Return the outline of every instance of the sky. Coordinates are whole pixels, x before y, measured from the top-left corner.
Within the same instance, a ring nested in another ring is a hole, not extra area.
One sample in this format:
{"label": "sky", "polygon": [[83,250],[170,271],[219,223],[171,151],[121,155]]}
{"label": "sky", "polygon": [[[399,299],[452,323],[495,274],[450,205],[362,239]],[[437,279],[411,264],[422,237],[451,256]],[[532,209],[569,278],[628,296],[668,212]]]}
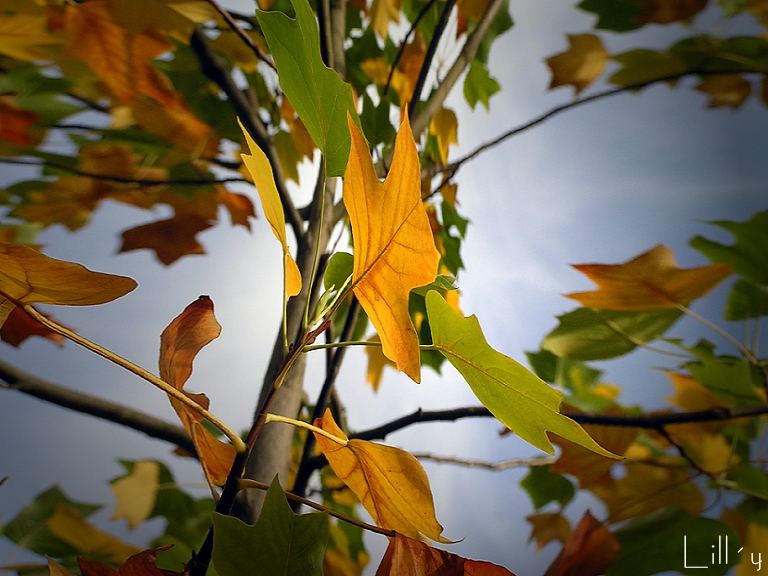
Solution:
{"label": "sky", "polygon": [[[472,220],[462,252],[466,268],[459,277],[463,313],[476,314],[491,345],[523,363],[525,350],[537,350],[542,337],[556,325],[555,316],[576,307],[561,294],[590,288],[569,263],[625,261],[661,242],[672,248],[682,266],[704,265],[704,258],[686,245],[690,236],[700,233],[726,239],[706,221],[721,219],[743,220],[766,206],[768,176],[766,108],[751,98],[739,111],[706,109],[706,96],[692,90],[693,80],[683,80],[676,89],[660,85],[635,94],[626,94],[571,110],[496,147],[463,167],[458,176],[460,211]],[[138,290],[106,306],[55,310],[57,319],[147,368],[156,367],[160,333],[167,323],[202,293],[212,297],[223,334],[199,354],[188,388],[208,393],[213,411],[237,428],[247,428],[279,320],[281,254],[263,218],[253,223],[253,233],[222,224],[200,235],[209,255],[186,258],[164,269],[145,251],[114,255],[119,243],[116,231],[165,216],[107,203],[84,229],[74,234],[55,226],[39,237],[49,255],[82,263],[92,269],[130,276],[140,282]],[[121,473],[117,459],[158,458],[171,464],[179,481],[203,496],[202,477],[195,462],[175,457],[167,445],[93,418],[73,413],[14,392],[0,391],[1,476],[11,477],[0,490],[0,523],[8,520],[38,493],[57,482],[72,498],[107,505],[96,516],[102,526],[141,546],[158,523],[133,533],[108,519],[114,506],[107,481]],[[489,67],[504,89],[491,100],[491,111],[469,110],[458,89],[448,102],[459,114],[459,145],[450,151],[454,159],[501,132],[573,98],[570,87],[548,92],[549,73],[542,59],[566,48],[565,34],[590,30],[593,17],[560,0],[517,0],[511,4],[516,26],[495,43]],[[491,472],[426,462],[438,517],[456,553],[503,564],[519,575],[540,574],[558,551],[552,544],[539,553],[527,540],[530,529],[523,518],[534,511],[518,483],[526,471]],[[420,408],[447,408],[478,404],[468,387],[448,365],[440,377],[427,370],[420,386],[389,369],[377,394],[366,385],[364,352],[352,349],[337,381],[352,429],[367,428]],[[51,381],[122,402],[172,421],[174,417],[166,398],[147,384],[71,344],[59,349],[47,342],[29,341],[19,351],[0,344],[0,357]],[[498,437],[500,424],[488,418],[445,424],[421,424],[391,435],[386,442],[414,451],[494,461],[540,454],[514,437]],[[621,360],[595,364],[606,371],[605,380],[622,385],[624,402],[660,408],[671,388],[658,369],[667,360],[643,351]],[[692,31],[679,26],[651,27],[637,34],[602,34],[609,53],[636,47],[663,47]],[[744,19],[723,23],[707,15],[695,30],[710,29],[724,35],[755,32]],[[724,285],[694,309],[715,315],[728,291]],[[0,565],[30,559],[24,552],[0,541]],[[306,385],[311,398],[323,375],[317,355],[311,362]],[[570,508],[574,520],[589,506],[598,517],[603,509],[588,497],[580,496]],[[685,321],[672,331],[690,340],[710,334]],[[374,559],[380,557],[387,540],[373,534],[366,539]],[[457,49],[448,40],[438,53],[438,61],[448,62]],[[3,167],[0,182],[19,176]],[[314,180],[307,166],[304,182]]]}

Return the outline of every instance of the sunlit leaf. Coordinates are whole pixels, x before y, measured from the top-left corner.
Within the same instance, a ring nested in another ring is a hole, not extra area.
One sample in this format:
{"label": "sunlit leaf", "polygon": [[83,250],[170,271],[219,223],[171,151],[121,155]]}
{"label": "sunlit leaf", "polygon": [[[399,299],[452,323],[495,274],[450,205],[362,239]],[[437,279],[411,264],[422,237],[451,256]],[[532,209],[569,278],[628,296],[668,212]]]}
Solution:
{"label": "sunlit leaf", "polygon": [[290,0],[296,16],[292,18],[281,12],[275,11],[269,12],[257,11],[256,16],[272,53],[278,72],[280,85],[309,132],[314,142],[325,154],[326,169],[329,176],[341,176],[344,172],[349,153],[349,135],[346,123],[348,114],[353,118],[355,123],[359,123],[353,102],[351,87],[342,80],[335,71],[326,67],[321,58],[316,18],[307,0]]}
{"label": "sunlit leaf", "polygon": [[731,273],[731,266],[719,264],[686,269],[677,268],[672,250],[660,245],[624,263],[615,265],[601,264],[584,264],[572,265],[575,269],[590,278],[598,287],[597,291],[572,293],[565,295],[577,301],[584,306],[599,309],[621,311],[640,311],[675,308],[681,305],[686,305],[708,292]]}
{"label": "sunlit leaf", "polygon": [[428,316],[432,333],[433,344],[463,376],[481,402],[490,410],[493,415],[524,440],[550,454],[554,451],[545,431],[550,431],[607,457],[613,457],[611,453],[601,447],[574,421],[558,412],[563,394],[550,387],[536,376],[511,358],[495,350],[488,344],[475,316],[463,317],[454,311],[436,291],[431,291],[426,298]]}
{"label": "sunlit leaf", "polygon": [[441,108],[434,116],[430,123],[430,131],[437,139],[441,162],[444,167],[447,163],[448,153],[451,144],[458,144],[458,138],[457,134],[458,128],[458,123],[456,115],[453,111],[447,108]]}
{"label": "sunlit leaf", "polygon": [[[315,433],[315,439],[337,476],[354,492],[373,519],[381,527],[395,530],[401,534],[414,538],[425,536],[435,541],[448,542],[441,534],[444,528],[436,521],[432,494],[427,476],[420,463],[409,453],[401,449],[361,440],[348,440],[345,447],[321,435]],[[323,417],[316,420],[315,425],[345,441],[346,437],[327,409]]]}
{"label": "sunlit leaf", "polygon": [[406,115],[397,137],[393,159],[387,179],[382,184],[377,177],[365,139],[351,120],[348,125],[352,136],[350,159],[345,176],[343,199],[350,218],[354,243],[354,268],[352,287],[361,305],[376,328],[383,345],[383,353],[417,383],[420,379],[419,342],[408,312],[408,297],[412,289],[432,282],[436,277],[439,258],[420,193],[420,169],[412,132]]}
{"label": "sunlit leaf", "polygon": [[302,281],[300,272],[288,246],[284,212],[276,186],[271,166],[266,156],[240,122],[241,127],[251,154],[241,154],[244,163],[252,177],[260,198],[265,216],[271,227],[273,233],[281,244],[283,253],[284,277],[285,292],[287,297],[296,296],[301,290]]}
{"label": "sunlit leaf", "polygon": [[220,576],[273,576],[277,574],[311,576],[322,576],[323,551],[328,539],[328,518],[326,513],[316,513],[297,515],[292,512],[278,483],[276,478],[267,493],[262,511],[255,525],[250,526],[235,518],[216,513],[213,517],[214,529],[214,542],[213,563]]}
{"label": "sunlit leaf", "polygon": [[112,481],[111,488],[117,504],[112,516],[113,520],[125,518],[130,529],[135,528],[146,520],[153,511],[159,484],[159,465],[153,461],[138,461],[133,464],[133,469],[126,475]]}
{"label": "sunlit leaf", "polygon": [[376,572],[376,576],[423,576],[427,575],[452,576],[515,576],[505,568],[489,562],[472,560],[438,549],[431,547],[420,541],[398,534],[395,538],[390,538],[388,547]]}

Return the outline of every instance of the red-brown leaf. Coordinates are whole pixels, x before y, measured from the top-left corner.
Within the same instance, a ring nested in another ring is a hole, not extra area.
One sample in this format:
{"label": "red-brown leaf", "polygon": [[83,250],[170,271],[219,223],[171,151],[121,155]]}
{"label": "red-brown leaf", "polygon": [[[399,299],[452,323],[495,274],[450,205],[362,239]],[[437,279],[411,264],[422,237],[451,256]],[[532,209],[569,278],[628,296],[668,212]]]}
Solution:
{"label": "red-brown leaf", "polygon": [[604,524],[597,521],[588,510],[565,543],[560,553],[547,570],[544,576],[598,576],[606,571],[615,560],[619,553],[620,543],[616,536],[612,534]]}

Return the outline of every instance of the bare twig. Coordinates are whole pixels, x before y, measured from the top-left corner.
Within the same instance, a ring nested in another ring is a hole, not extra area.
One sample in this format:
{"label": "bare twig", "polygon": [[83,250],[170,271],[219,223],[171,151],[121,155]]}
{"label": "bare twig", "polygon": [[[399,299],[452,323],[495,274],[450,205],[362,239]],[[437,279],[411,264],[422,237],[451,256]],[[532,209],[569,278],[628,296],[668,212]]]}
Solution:
{"label": "bare twig", "polygon": [[5,362],[0,360],[0,379],[5,383],[2,387],[20,392],[57,405],[127,427],[157,439],[169,442],[183,449],[191,454],[195,454],[195,449],[191,440],[184,429],[160,419],[127,406],[67,388],[50,382],[22,371]]}
{"label": "bare twig", "polygon": [[245,127],[268,158],[273,171],[276,186],[285,214],[286,220],[292,228],[297,239],[301,239],[304,233],[302,220],[293,203],[286,187],[284,176],[271,140],[264,125],[249,104],[244,95],[227,72],[221,60],[210,48],[203,32],[198,29],[191,36],[190,45],[196,54],[201,65],[201,70],[207,77],[221,88]]}
{"label": "bare twig", "polygon": [[414,134],[420,134],[427,126],[434,115],[440,108],[455,84],[468,65],[473,60],[482,41],[489,29],[496,15],[503,4],[503,0],[491,0],[476,27],[465,43],[456,59],[444,78],[417,114],[412,117],[412,127]]}
{"label": "bare twig", "polygon": [[240,26],[239,26],[231,13],[225,10],[214,0],[207,0],[210,5],[217,11],[231,29],[249,48],[255,55],[260,60],[276,71],[274,64],[267,57]]}
{"label": "bare twig", "polygon": [[[444,6],[439,19],[436,25],[424,58],[411,98],[409,105],[409,116],[413,118],[419,104],[422,92],[440,41],[445,30],[456,0],[447,0]],[[414,133],[419,133],[415,129]]]}
{"label": "bare twig", "polygon": [[552,464],[556,461],[557,457],[544,457],[522,458],[508,459],[496,462],[491,462],[480,460],[438,455],[430,453],[421,453],[415,452],[411,455],[420,460],[426,460],[438,463],[443,463],[459,465],[464,467],[485,469],[495,471],[503,471],[511,468],[544,466]]}
{"label": "bare twig", "polygon": [[220,184],[235,182],[250,183],[246,179],[239,177],[231,177],[215,179],[207,178],[149,179],[127,177],[96,173],[82,170],[51,160],[35,160],[19,158],[11,158],[1,157],[0,163],[18,165],[25,165],[51,168],[63,171],[73,175],[111,182],[139,186],[196,186]]}
{"label": "bare twig", "polygon": [[415,18],[406,34],[401,42],[397,53],[390,67],[389,73],[383,90],[383,95],[386,96],[390,88],[394,73],[398,66],[412,34],[416,31],[417,26],[421,20],[427,13],[437,0],[429,0],[421,9]]}

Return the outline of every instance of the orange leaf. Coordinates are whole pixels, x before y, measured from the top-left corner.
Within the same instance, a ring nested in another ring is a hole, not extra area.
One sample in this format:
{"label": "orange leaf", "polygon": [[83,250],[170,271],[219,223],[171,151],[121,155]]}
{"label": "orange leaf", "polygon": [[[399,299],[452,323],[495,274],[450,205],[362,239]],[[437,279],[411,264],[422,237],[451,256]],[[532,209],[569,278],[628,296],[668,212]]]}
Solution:
{"label": "orange leaf", "polygon": [[132,556],[125,561],[120,568],[116,571],[98,562],[84,558],[78,558],[78,564],[83,576],[183,576],[183,573],[161,569],[156,566],[157,552],[168,550],[170,546],[163,547],[142,551]]}
{"label": "orange leaf", "polygon": [[250,230],[250,225],[249,218],[256,218],[255,210],[250,198],[242,194],[228,191],[222,188],[219,192],[219,199],[229,213],[232,225],[240,225]]}
{"label": "orange leaf", "polygon": [[546,59],[546,63],[551,68],[552,76],[549,88],[552,89],[564,85],[573,85],[576,95],[601,75],[608,59],[608,55],[599,37],[593,34],[582,34],[572,35],[568,34],[569,49]]}
{"label": "orange leaf", "polygon": [[710,108],[729,107],[735,109],[739,108],[746,100],[749,96],[752,88],[750,82],[738,74],[718,74],[703,78],[695,87],[695,89],[706,94],[710,97],[707,107]]}
{"label": "orange leaf", "polygon": [[49,340],[59,346],[63,346],[64,341],[64,337],[55,332],[27,314],[22,308],[14,307],[0,329],[0,339],[12,346],[18,347],[29,338],[33,336],[41,337]]}
{"label": "orange leaf", "polygon": [[195,235],[213,226],[208,220],[195,215],[189,215],[183,214],[166,220],[162,220],[139,226],[126,230],[121,234],[123,242],[118,252],[121,253],[141,249],[149,249],[154,250],[159,261],[166,265],[170,265],[183,256],[206,253],[203,247],[198,241]]}
{"label": "orange leaf", "polygon": [[13,97],[4,95],[0,97],[0,139],[9,142],[18,146],[27,146],[33,144],[38,144],[39,137],[33,134],[31,129],[34,125],[38,118],[38,115],[32,112],[24,110],[16,106]]}
{"label": "orange leaf", "polygon": [[91,214],[101,200],[100,188],[93,179],[81,177],[63,177],[54,181],[40,184],[40,188],[34,188],[27,191],[24,202],[12,211],[10,215],[46,226],[54,224],[61,224],[65,226],[71,231],[76,231],[87,223]]}
{"label": "orange leaf", "polygon": [[[183,391],[184,386],[191,374],[193,360],[201,349],[220,335],[221,327],[214,316],[213,303],[209,297],[201,296],[191,304],[165,328],[161,336],[159,368],[161,378],[178,390]],[[210,483],[219,485],[224,483],[235,455],[235,450],[231,445],[221,442],[202,426],[202,416],[177,400],[170,398],[170,402],[193,441],[203,466],[206,477]],[[185,394],[207,410],[210,400],[203,394]]]}
{"label": "orange leaf", "polygon": [[[383,371],[386,366],[394,366],[392,362],[383,354],[380,346],[365,346],[365,352],[368,360],[367,371],[367,382],[373,389],[376,393],[382,381]],[[378,337],[371,340],[378,342]]]}
{"label": "orange leaf", "polygon": [[382,341],[384,354],[417,383],[420,379],[420,354],[418,338],[410,318],[408,304],[411,289],[431,283],[436,277],[439,258],[420,193],[420,170],[417,152],[407,114],[396,137],[393,161],[389,175],[382,184],[377,177],[365,139],[350,118],[351,150],[344,180],[343,200],[351,221],[354,244],[354,264],[352,286],[355,294],[374,325]]}
{"label": "orange leaf", "polygon": [[395,538],[390,538],[389,544],[381,563],[377,569],[376,576],[423,576],[427,575],[444,576],[515,576],[505,568],[489,562],[472,560],[441,550],[433,548],[422,542],[398,534]]}
{"label": "orange leaf", "polygon": [[704,295],[731,273],[731,267],[725,264],[716,264],[686,269],[677,268],[672,250],[662,245],[658,245],[649,251],[644,253],[625,263],[615,265],[595,264],[581,264],[572,266],[596,283],[600,290],[567,294],[566,296],[580,302],[583,306],[600,309],[623,311],[634,311],[676,308]]}
{"label": "orange leaf", "polygon": [[675,394],[666,398],[667,401],[686,411],[694,411],[707,410],[718,407],[727,407],[726,403],[712,392],[706,388],[690,375],[682,373],[667,371],[666,374],[671,381],[675,390]]}
{"label": "orange leaf", "polygon": [[547,570],[544,576],[598,576],[606,571],[617,558],[620,548],[620,543],[617,537],[611,533],[605,525],[599,522],[587,510],[581,520],[565,543],[560,553]]}
{"label": "orange leaf", "polygon": [[[436,521],[433,499],[427,476],[420,463],[408,452],[392,447],[361,440],[350,440],[343,446],[315,432],[316,441],[335,473],[356,495],[378,526],[396,531],[411,538],[420,538],[422,534],[435,541],[450,542],[440,535],[444,528]],[[339,438],[348,440],[327,409],[323,417],[315,420],[314,425]]]}
{"label": "orange leaf", "polygon": [[137,284],[130,278],[94,272],[78,264],[51,258],[28,246],[11,244],[0,242],[0,296],[4,296],[17,304],[39,303],[65,305],[90,305],[106,303],[122,296],[133,290]]}

